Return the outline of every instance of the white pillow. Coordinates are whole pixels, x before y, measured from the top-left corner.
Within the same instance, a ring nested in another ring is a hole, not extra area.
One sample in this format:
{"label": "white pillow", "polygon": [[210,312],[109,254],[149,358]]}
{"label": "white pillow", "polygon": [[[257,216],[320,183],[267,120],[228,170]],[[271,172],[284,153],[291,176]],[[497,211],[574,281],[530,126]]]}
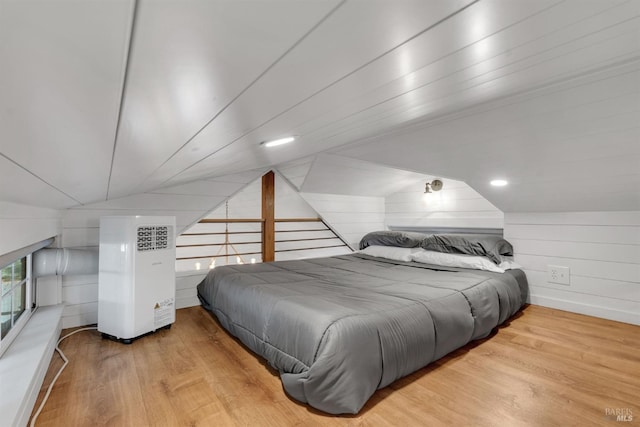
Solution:
{"label": "white pillow", "polygon": [[504,269],[501,268],[492,261],[487,258],[481,256],[456,254],[438,252],[421,249],[420,251],[415,251],[412,255],[412,259],[416,262],[452,267],[457,267],[483,270],[501,273],[504,273]]}
{"label": "white pillow", "polygon": [[522,266],[513,261],[513,257],[509,257],[501,256],[501,262],[498,266],[503,269],[505,270],[514,269],[522,269]]}
{"label": "white pillow", "polygon": [[406,248],[387,246],[372,245],[367,247],[359,252],[367,255],[389,259],[397,261],[401,261],[408,262],[412,261],[412,252],[419,250],[419,248]]}

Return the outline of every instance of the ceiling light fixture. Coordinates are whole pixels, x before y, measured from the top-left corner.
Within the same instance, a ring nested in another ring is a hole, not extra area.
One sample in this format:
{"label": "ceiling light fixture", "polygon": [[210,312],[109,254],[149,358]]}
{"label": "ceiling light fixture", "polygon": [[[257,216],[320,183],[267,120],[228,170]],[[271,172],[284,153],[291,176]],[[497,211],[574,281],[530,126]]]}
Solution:
{"label": "ceiling light fixture", "polygon": [[506,186],[508,183],[508,181],[501,179],[497,179],[490,181],[490,185],[498,187]]}
{"label": "ceiling light fixture", "polygon": [[440,179],[435,179],[431,182],[427,182],[425,185],[425,189],[424,193],[431,193],[435,191],[440,191],[443,187],[443,183]]}
{"label": "ceiling light fixture", "polygon": [[263,145],[266,147],[272,147],[281,145],[289,143],[294,141],[296,137],[290,136],[292,137],[287,137],[269,141],[262,142],[261,145]]}

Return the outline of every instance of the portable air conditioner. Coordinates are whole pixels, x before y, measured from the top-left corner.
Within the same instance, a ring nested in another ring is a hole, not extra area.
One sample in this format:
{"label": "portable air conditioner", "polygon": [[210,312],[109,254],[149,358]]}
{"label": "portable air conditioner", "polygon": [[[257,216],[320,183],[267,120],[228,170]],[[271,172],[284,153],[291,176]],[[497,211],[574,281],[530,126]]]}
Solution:
{"label": "portable air conditioner", "polygon": [[100,219],[98,329],[104,337],[120,340],[125,343],[131,343],[133,339],[162,328],[169,328],[175,321],[175,217],[131,216],[107,216]]}

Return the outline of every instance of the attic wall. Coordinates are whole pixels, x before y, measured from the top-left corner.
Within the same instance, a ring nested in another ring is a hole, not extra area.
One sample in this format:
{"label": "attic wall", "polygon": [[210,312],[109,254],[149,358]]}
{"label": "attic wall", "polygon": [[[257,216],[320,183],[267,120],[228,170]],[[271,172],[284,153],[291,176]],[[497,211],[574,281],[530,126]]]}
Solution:
{"label": "attic wall", "polygon": [[[505,236],[514,246],[516,262],[523,266],[530,284],[532,304],[545,306],[640,325],[640,211],[626,212],[523,213],[505,213]],[[546,272],[549,265],[565,266],[570,268],[570,286],[548,283]]]}
{"label": "attic wall", "polygon": [[442,179],[444,185],[441,191],[428,194],[423,193],[426,180],[406,187],[402,190],[384,198],[385,211],[384,226],[414,226],[503,228],[504,220],[504,214],[478,193],[462,181]]}
{"label": "attic wall", "polygon": [[8,253],[25,247],[32,244],[60,234],[61,226],[61,212],[57,210],[45,208],[30,206],[22,204],[0,201],[0,254]]}
{"label": "attic wall", "polygon": [[[299,193],[306,202],[313,207],[352,248],[357,249],[361,237],[368,232],[384,229],[384,218],[385,212],[384,197],[355,195],[357,191],[345,194],[332,194],[326,191],[320,193],[305,191]],[[367,174],[367,169],[374,168],[377,174],[382,170],[389,169],[376,165],[363,165],[364,162],[324,155],[304,158],[281,166],[277,170],[284,175],[289,182],[299,190],[303,187],[313,166],[317,166],[315,179],[320,181],[319,187],[327,183],[327,179],[335,179],[335,171],[345,180],[341,184],[352,189],[354,185],[364,182],[371,186],[371,175]],[[404,178],[403,171],[396,171],[391,179]],[[323,162],[320,167],[318,162]]]}
{"label": "attic wall", "polygon": [[[305,242],[305,247],[339,245],[343,243],[339,238],[349,239],[342,233],[348,230],[340,224],[334,224],[331,219],[337,220],[339,218],[331,217],[331,213],[326,210],[326,205],[319,205],[322,211],[315,208],[307,198],[281,176],[276,173],[275,186],[275,218],[287,218],[322,217],[335,231],[293,233],[296,238],[332,237],[338,234],[338,239],[326,240],[319,243],[311,241]],[[281,252],[276,252],[275,261],[341,255],[352,252],[349,248],[342,246],[331,248],[323,248],[299,251]],[[276,251],[293,249],[302,247],[298,242],[276,242]],[[276,223],[276,230],[283,230],[300,229],[301,223]],[[325,228],[319,223],[311,223],[306,225],[311,228]]]}
{"label": "attic wall", "polygon": [[383,197],[358,196],[312,193],[299,193],[350,245],[357,250],[360,239],[368,232],[384,229],[385,202]]}
{"label": "attic wall", "polygon": [[[61,211],[45,208],[0,201],[0,254],[8,253],[52,237],[58,237],[61,232]],[[47,305],[56,304],[61,301],[60,283],[61,279],[55,276],[36,278],[36,297],[38,305]]]}
{"label": "attic wall", "polygon": [[[0,248],[0,254],[4,254],[52,237],[58,237],[61,232],[61,211],[50,209],[0,201]],[[36,278],[36,297],[38,305],[50,305],[60,302],[60,277],[52,277]]]}

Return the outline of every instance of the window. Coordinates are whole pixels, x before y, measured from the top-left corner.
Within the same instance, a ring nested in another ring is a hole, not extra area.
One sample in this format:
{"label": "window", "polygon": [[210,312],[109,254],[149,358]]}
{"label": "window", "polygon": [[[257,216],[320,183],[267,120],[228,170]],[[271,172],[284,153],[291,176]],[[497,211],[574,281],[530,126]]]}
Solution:
{"label": "window", "polygon": [[15,337],[23,327],[31,313],[32,309],[31,264],[31,254],[17,260],[6,266],[2,267],[0,281],[1,285],[0,294],[0,355],[6,350]]}

